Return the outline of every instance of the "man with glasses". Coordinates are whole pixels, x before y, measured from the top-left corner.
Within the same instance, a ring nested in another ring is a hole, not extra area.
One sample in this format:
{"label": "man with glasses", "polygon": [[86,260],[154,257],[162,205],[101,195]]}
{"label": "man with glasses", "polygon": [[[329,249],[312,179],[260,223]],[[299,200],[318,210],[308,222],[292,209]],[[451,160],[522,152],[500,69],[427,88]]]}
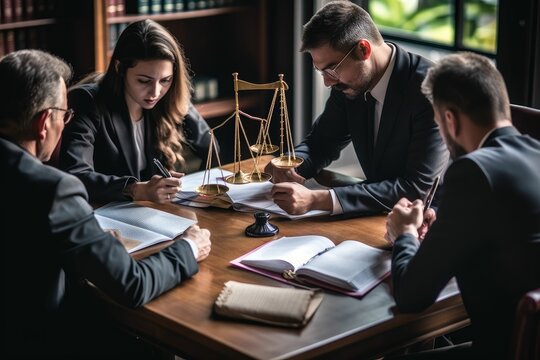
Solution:
{"label": "man with glasses", "polygon": [[71,68],[60,59],[39,50],[20,50],[0,58],[0,148],[1,198],[7,209],[0,218],[0,238],[2,242],[2,282],[6,295],[2,301],[2,358],[33,356],[47,358],[102,358],[105,354],[117,358],[147,358],[157,353],[115,330],[101,317],[93,300],[95,295],[85,283],[89,281],[112,299],[126,306],[140,306],[195,274],[198,270],[197,262],[207,257],[210,250],[210,232],[194,226],[184,234],[191,240],[179,239],[166,249],[139,261],[132,259],[123,246],[111,233],[102,230],[93,215],[93,209],[87,202],[88,195],[83,184],[76,177],[41,163],[49,159],[59,140],[64,126],[73,117],[73,111],[67,108],[66,84],[71,77]]}
{"label": "man with glasses", "polygon": [[[334,214],[357,216],[387,212],[403,196],[411,199],[424,198],[436,177],[440,174],[448,159],[448,154],[433,118],[433,112],[429,103],[420,91],[421,82],[432,63],[418,55],[410,53],[393,43],[385,42],[368,13],[354,3],[347,1],[336,1],[327,4],[316,13],[304,27],[301,50],[311,54],[314,68],[321,72],[325,85],[332,88],[331,94],[322,113],[315,122],[310,133],[295,149],[295,155],[304,159],[303,163],[295,170],[276,168],[271,164],[264,170],[272,174],[276,183],[272,191],[274,200],[278,205],[290,214],[301,214],[314,209],[329,210]],[[351,142],[366,177],[365,181],[328,190],[310,190],[302,185],[306,178],[312,177],[339,157],[342,150]]]}

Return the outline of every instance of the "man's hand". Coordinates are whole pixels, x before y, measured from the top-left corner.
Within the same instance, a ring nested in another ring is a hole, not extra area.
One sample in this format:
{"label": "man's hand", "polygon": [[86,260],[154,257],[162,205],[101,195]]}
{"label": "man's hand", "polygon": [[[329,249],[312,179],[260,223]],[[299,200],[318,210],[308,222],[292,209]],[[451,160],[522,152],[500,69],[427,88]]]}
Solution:
{"label": "man's hand", "polygon": [[384,237],[392,245],[399,236],[405,233],[409,233],[418,238],[419,237],[417,229],[421,227],[423,219],[423,202],[420,200],[416,200],[412,203],[405,198],[402,198],[394,207],[392,211],[388,214],[386,225],[387,232]]}
{"label": "man's hand", "polygon": [[290,182],[295,182],[300,184],[304,184],[305,178],[300,175],[293,169],[283,168],[279,168],[275,166],[270,162],[265,166],[264,172],[272,175],[272,179],[271,179],[273,183]]}
{"label": "man's hand", "polygon": [[311,190],[300,184],[292,182],[283,182],[274,185],[271,192],[272,197],[274,201],[278,206],[289,214],[296,215],[300,215],[314,209],[323,210],[332,210],[332,201],[331,196],[328,190]]}
{"label": "man's hand", "polygon": [[418,230],[419,235],[419,239],[422,240],[424,239],[432,224],[435,222],[436,218],[436,213],[434,209],[433,208],[429,208],[424,211],[423,220],[422,224]]}
{"label": "man's hand", "polygon": [[208,229],[201,228],[197,225],[193,225],[188,228],[182,237],[188,238],[193,241],[196,245],[198,249],[198,254],[197,261],[199,262],[207,258],[211,250],[211,243],[210,238],[211,234]]}

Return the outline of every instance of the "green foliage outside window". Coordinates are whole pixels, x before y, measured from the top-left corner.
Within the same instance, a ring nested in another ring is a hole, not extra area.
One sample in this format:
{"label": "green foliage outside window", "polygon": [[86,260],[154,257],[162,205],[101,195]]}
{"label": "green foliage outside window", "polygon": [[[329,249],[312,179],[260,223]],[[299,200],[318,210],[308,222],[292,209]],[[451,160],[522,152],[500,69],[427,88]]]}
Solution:
{"label": "green foliage outside window", "polygon": [[[455,2],[451,0],[369,0],[369,11],[375,22],[380,27],[382,32],[435,42],[451,46],[455,46]],[[465,0],[464,5],[463,35],[462,42],[463,47],[496,53],[497,18],[497,10],[498,0]]]}

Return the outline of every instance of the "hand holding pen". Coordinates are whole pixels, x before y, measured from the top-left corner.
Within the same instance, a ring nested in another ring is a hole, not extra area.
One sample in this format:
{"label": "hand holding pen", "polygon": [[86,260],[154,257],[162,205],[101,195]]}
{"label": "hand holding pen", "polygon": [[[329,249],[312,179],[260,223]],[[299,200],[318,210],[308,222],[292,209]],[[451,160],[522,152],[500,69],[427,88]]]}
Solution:
{"label": "hand holding pen", "polygon": [[166,178],[172,177],[170,173],[162,164],[157,158],[154,158],[153,161],[157,168],[160,173],[160,175]]}
{"label": "hand holding pen", "polygon": [[169,172],[162,164],[158,159],[154,158],[153,161],[161,177],[154,176],[147,184],[153,189],[152,191],[155,195],[156,201],[160,203],[163,202],[170,202],[171,200],[176,194],[180,189],[181,182],[180,178],[185,174],[176,172]]}
{"label": "hand holding pen", "polygon": [[424,201],[423,212],[423,220],[422,224],[418,230],[420,240],[423,240],[433,222],[436,220],[436,212],[432,209],[430,207],[434,198],[440,180],[440,176],[435,179],[431,188],[429,192]]}

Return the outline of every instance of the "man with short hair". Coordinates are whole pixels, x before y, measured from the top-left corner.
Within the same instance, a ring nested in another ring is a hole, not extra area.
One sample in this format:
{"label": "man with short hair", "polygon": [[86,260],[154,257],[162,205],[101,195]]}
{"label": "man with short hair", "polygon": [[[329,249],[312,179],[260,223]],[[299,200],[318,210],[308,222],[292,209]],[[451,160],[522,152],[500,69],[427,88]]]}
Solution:
{"label": "man with short hair", "polygon": [[521,134],[512,126],[509,100],[503,78],[488,58],[472,53],[459,53],[442,58],[429,72],[421,88],[433,105],[436,120],[453,159],[445,175],[444,188],[439,204],[437,216],[422,242],[418,240],[418,229],[423,225],[423,201],[402,199],[395,205],[387,220],[387,240],[394,242],[392,272],[394,296],[399,309],[406,312],[422,311],[435,302],[440,292],[452,277],[456,278],[463,300],[471,321],[472,347],[454,347],[450,349],[435,349],[436,353],[447,352],[446,358],[483,358],[488,359],[511,358],[511,339],[518,300],[528,291],[540,287],[540,141]]}
{"label": "man with short hair", "polygon": [[[432,63],[418,55],[406,51],[396,44],[384,40],[369,14],[360,7],[349,1],[333,1],[321,8],[304,27],[301,50],[311,54],[314,68],[323,76],[325,85],[333,88],[324,110],[315,122],[310,133],[294,150],[297,157],[303,158],[303,162],[296,170],[282,169],[270,165],[264,170],[272,174],[276,183],[272,191],[274,202],[290,214],[301,214],[314,209],[331,211],[333,215],[356,216],[385,213],[402,197],[413,199],[424,197],[436,178],[447,164],[448,155],[433,118],[432,108],[420,91],[421,82]],[[352,185],[337,187],[330,190],[310,190],[302,185],[305,179],[312,177],[339,157],[342,150],[351,142],[367,180]]]}
{"label": "man with short hair", "polygon": [[67,108],[66,85],[72,75],[71,68],[61,59],[40,50],[20,50],[0,58],[0,147],[1,199],[6,206],[0,219],[0,237],[2,241],[3,284],[4,290],[2,317],[2,355],[71,358],[103,356],[102,349],[110,356],[144,355],[110,339],[109,348],[99,349],[98,337],[102,340],[112,333],[107,327],[98,328],[100,315],[89,303],[86,281],[91,282],[108,297],[124,305],[133,307],[142,305],[194,275],[198,270],[197,262],[206,258],[210,250],[210,232],[193,225],[185,234],[190,240],[180,239],[161,251],[139,261],[132,259],[123,246],[112,234],[101,229],[87,200],[88,196],[83,184],[76,177],[41,163],[49,159],[59,140],[65,124],[70,121],[74,111]]}

